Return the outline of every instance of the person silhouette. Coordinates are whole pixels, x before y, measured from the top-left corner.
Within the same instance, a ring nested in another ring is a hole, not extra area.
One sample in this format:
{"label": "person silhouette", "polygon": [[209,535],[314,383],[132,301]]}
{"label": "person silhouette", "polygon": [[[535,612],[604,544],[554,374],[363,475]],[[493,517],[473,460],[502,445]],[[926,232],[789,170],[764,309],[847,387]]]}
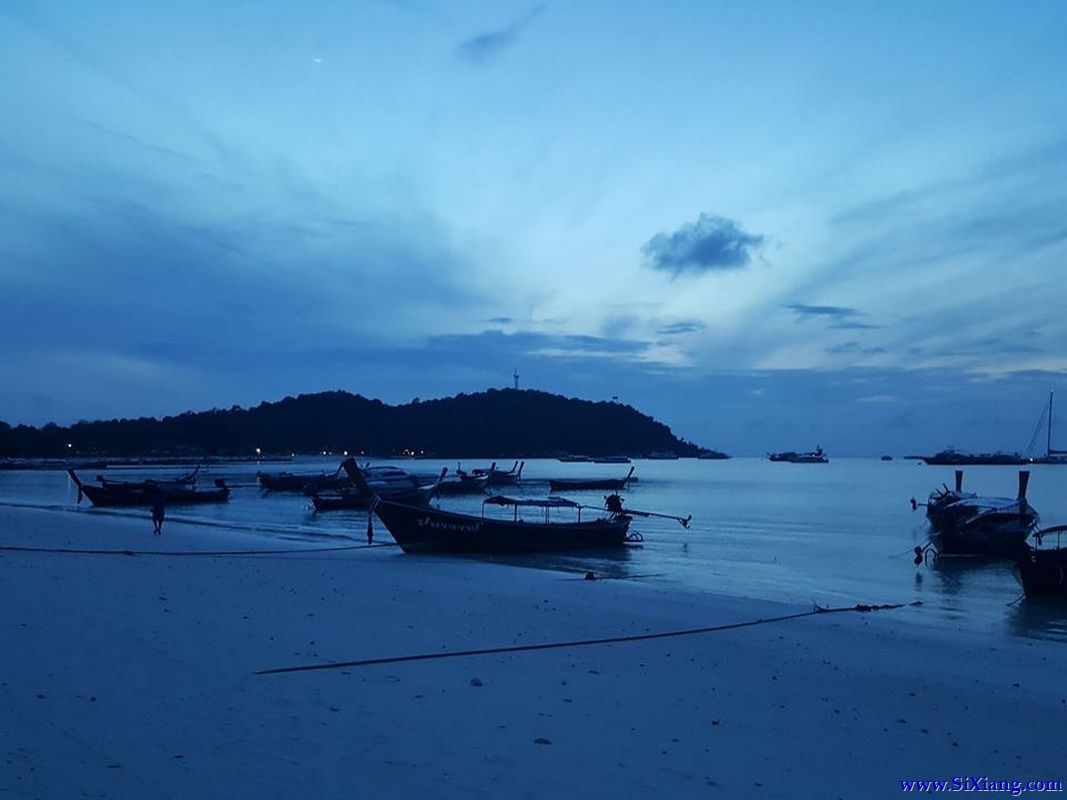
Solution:
{"label": "person silhouette", "polygon": [[151,512],[154,528],[154,533],[161,536],[163,523],[165,519],[164,493],[158,488],[153,492]]}

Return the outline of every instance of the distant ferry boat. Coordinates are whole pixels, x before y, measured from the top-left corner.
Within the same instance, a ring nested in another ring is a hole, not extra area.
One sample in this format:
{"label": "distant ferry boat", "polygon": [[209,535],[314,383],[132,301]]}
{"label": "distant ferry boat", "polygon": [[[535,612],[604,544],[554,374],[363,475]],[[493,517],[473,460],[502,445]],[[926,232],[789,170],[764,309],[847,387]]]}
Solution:
{"label": "distant ferry boat", "polygon": [[1021,465],[1031,463],[1029,459],[1018,453],[1007,453],[999,452],[995,453],[971,454],[960,452],[950,447],[931,456],[925,456],[921,459],[928,465]]}
{"label": "distant ferry boat", "polygon": [[799,463],[827,463],[830,461],[820,446],[813,451],[804,453],[800,453],[793,451],[787,451],[768,454],[768,459],[776,462]]}

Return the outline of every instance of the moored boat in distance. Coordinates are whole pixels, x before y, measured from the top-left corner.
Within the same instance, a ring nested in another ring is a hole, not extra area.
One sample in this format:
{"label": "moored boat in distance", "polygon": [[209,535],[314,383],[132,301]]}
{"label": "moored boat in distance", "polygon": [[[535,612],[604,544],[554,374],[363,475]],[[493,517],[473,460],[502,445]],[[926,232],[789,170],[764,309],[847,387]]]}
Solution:
{"label": "moored boat in distance", "polygon": [[951,447],[930,456],[922,456],[922,460],[928,465],[939,466],[998,465],[1024,465],[1030,463],[1029,459],[1018,453],[1005,453],[1001,452],[993,453],[971,454],[960,452]]}
{"label": "moored boat in distance", "polygon": [[592,462],[600,464],[627,464],[632,463],[630,458],[625,456],[602,456],[592,458]]}
{"label": "moored boat in distance", "polygon": [[589,462],[592,460],[589,456],[581,455],[560,455],[557,460],[564,463],[584,463]]}
{"label": "moored boat in distance", "polygon": [[488,475],[488,485],[492,486],[513,485],[518,483],[525,465],[524,461],[515,461],[512,468],[507,471],[501,471],[496,469],[496,464],[494,461],[488,469],[478,468],[471,471],[474,476]]}
{"label": "moored boat in distance", "polygon": [[476,474],[472,472],[467,472],[458,465],[454,475],[446,475],[437,483],[437,491],[438,495],[484,494],[489,485],[490,477],[489,473]]}
{"label": "moored boat in distance", "polygon": [[732,458],[729,454],[719,451],[706,449],[700,451],[696,457],[700,460],[726,460]]}
{"label": "moored boat in distance", "polygon": [[767,456],[769,460],[775,462],[798,463],[828,463],[829,460],[822,448],[819,446],[813,451],[806,452],[786,451],[778,453],[772,453]]}
{"label": "moored boat in distance", "polygon": [[635,467],[631,466],[627,475],[623,478],[561,479],[550,479],[549,484],[550,491],[604,490],[618,491],[626,488],[628,484],[634,477]]}

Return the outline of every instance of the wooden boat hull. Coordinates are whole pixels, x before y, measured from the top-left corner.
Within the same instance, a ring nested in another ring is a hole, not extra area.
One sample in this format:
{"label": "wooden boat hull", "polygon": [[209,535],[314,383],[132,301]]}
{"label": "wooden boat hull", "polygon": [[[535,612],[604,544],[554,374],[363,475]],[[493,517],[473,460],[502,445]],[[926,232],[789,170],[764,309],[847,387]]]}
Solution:
{"label": "wooden boat hull", "polygon": [[489,484],[489,479],[488,475],[472,477],[466,477],[459,480],[442,480],[437,486],[437,493],[441,495],[457,495],[484,494]]}
{"label": "wooden boat hull", "polygon": [[[375,495],[366,495],[354,490],[340,492],[312,495],[312,501],[316,511],[345,510],[366,510],[370,508]],[[394,501],[415,506],[425,506],[435,493],[436,489],[435,485],[428,485],[423,487],[394,492],[384,492],[379,495]]]}
{"label": "wooden boat hull", "polygon": [[202,490],[183,488],[161,490],[156,488],[145,489],[141,488],[120,489],[88,485],[82,485],[79,490],[97,507],[149,507],[154,504],[158,492],[162,491],[164,506],[204,504],[228,502],[230,489],[226,487]]}
{"label": "wooden boat hull", "polygon": [[374,511],[405,553],[502,554],[506,553],[553,552],[573,550],[593,550],[622,547],[625,543],[630,519],[624,516],[585,522],[561,523],[516,522],[455,513],[424,507],[417,507],[378,498],[373,506]]}
{"label": "wooden boat hull", "polygon": [[1044,596],[1057,596],[1067,598],[1067,549],[1059,549],[1045,550],[1031,549],[1016,562],[1015,571],[1027,597]]}
{"label": "wooden boat hull", "polygon": [[1025,552],[1028,546],[1026,541],[1033,527],[1028,524],[1015,521],[997,525],[971,526],[964,529],[935,534],[935,541],[942,553],[949,555],[980,555],[1013,558]]}
{"label": "wooden boat hull", "polygon": [[600,490],[617,491],[627,488],[628,482],[638,480],[634,475],[636,469],[632,466],[626,476],[620,479],[555,479],[549,481],[550,491]]}

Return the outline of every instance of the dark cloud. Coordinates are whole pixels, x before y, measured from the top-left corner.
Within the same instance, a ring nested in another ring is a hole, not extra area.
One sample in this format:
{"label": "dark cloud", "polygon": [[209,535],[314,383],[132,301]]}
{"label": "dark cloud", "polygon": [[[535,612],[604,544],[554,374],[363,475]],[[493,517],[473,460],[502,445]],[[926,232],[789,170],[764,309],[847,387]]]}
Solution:
{"label": "dark cloud", "polygon": [[854,308],[828,305],[809,305],[798,303],[791,303],[784,306],[784,307],[794,312],[800,317],[804,318],[809,317],[817,317],[841,319],[846,319],[860,315],[861,312]]}
{"label": "dark cloud", "polygon": [[522,33],[545,9],[545,4],[539,4],[533,8],[524,16],[505,27],[484,32],[460,43],[455,50],[459,59],[472,64],[482,65],[494,62],[509,48],[515,44]]}
{"label": "dark cloud", "polygon": [[884,328],[884,326],[854,321],[846,321],[842,322],[837,322],[826,326],[831,329],[850,330],[871,330]]}
{"label": "dark cloud", "polygon": [[840,344],[824,348],[824,352],[835,355],[842,354],[846,354],[859,352],[860,346],[857,341],[849,341]]}
{"label": "dark cloud", "polygon": [[883,354],[887,352],[885,348],[875,346],[873,347],[862,347],[860,343],[856,341],[850,341],[824,348],[824,352],[835,355],[850,354],[872,355]]}
{"label": "dark cloud", "polygon": [[650,267],[677,276],[688,272],[697,273],[744,268],[750,261],[754,252],[762,246],[765,236],[746,233],[737,222],[720,216],[702,213],[696,222],[683,225],[672,233],[658,233],[641,248]]}
{"label": "dark cloud", "polygon": [[697,332],[706,328],[703,323],[696,321],[685,321],[665,325],[656,331],[660,335],[677,335]]}
{"label": "dark cloud", "polygon": [[503,316],[496,316],[488,319],[487,322],[497,324],[505,325],[509,324],[513,321],[511,317]]}

